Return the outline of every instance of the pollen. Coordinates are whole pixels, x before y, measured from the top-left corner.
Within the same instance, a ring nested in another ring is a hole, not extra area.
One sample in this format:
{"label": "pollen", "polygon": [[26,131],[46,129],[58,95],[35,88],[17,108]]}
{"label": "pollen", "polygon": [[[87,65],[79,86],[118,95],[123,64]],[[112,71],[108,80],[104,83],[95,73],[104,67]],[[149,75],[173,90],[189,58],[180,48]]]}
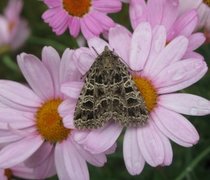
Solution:
{"label": "pollen", "polygon": [[210,0],[203,0],[204,3],[210,7]]}
{"label": "pollen", "polygon": [[91,5],[91,0],[63,0],[63,8],[70,14],[68,15],[74,16],[81,17],[88,13],[90,9]]}
{"label": "pollen", "polygon": [[7,178],[7,180],[12,180],[13,174],[11,170],[12,169],[5,169],[4,172],[4,174]]}
{"label": "pollen", "polygon": [[55,100],[50,100],[46,102],[40,107],[36,113],[36,125],[38,133],[43,137],[43,139],[51,143],[54,143],[61,142],[66,139],[69,135],[70,133],[70,129],[65,128],[63,124],[62,119],[59,114],[57,108],[58,110],[58,107],[62,101],[61,99],[53,99]]}
{"label": "pollen", "polygon": [[148,111],[150,112],[154,109],[157,104],[158,95],[156,90],[153,85],[151,81],[143,77],[134,75],[133,78],[133,79],[135,83],[135,84],[140,92],[140,93],[144,99],[146,106]]}

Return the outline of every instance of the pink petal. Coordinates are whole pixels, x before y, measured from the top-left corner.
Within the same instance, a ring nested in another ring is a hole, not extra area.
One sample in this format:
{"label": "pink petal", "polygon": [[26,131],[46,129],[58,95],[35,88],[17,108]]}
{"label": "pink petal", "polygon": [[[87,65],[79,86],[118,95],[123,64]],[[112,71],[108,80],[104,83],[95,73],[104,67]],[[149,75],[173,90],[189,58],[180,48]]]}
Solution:
{"label": "pink petal", "polygon": [[[110,45],[125,62],[128,62],[129,58],[129,54],[131,38],[131,34],[125,27],[118,25],[109,30],[109,43]],[[127,43],[118,43],[121,41],[125,42]]]}
{"label": "pink petal", "polygon": [[207,99],[194,95],[182,93],[178,93],[174,94],[168,94],[160,96],[158,104],[159,104],[168,109],[176,112],[188,115],[200,116],[210,114],[210,103]]}
{"label": "pink petal", "polygon": [[130,19],[133,30],[134,29],[138,26],[139,23],[146,21],[146,14],[147,16],[146,5],[145,0],[133,0],[130,2],[129,11]]}
{"label": "pink petal", "polygon": [[81,27],[81,31],[85,38],[88,40],[96,36],[99,36],[95,34],[94,34],[89,27],[88,24],[87,20],[84,18],[80,20]]}
{"label": "pink petal", "polygon": [[11,168],[12,172],[13,175],[19,177],[26,179],[35,179],[38,177],[35,177],[34,170],[25,166],[24,163],[20,163],[22,164],[18,164],[18,165]]}
{"label": "pink petal", "polygon": [[56,12],[61,10],[59,9],[61,8],[51,8],[53,9],[49,9],[45,11],[42,15],[42,20],[43,18],[44,22],[48,23],[49,21],[49,19],[50,21],[52,17],[55,16]]}
{"label": "pink petal", "polygon": [[84,83],[83,82],[71,81],[73,82],[68,82],[63,84],[61,87],[61,92],[65,94],[66,95],[71,98],[78,99],[79,96],[82,88],[84,85]]}
{"label": "pink petal", "polygon": [[114,21],[108,16],[106,14],[96,11],[98,12],[94,11],[90,14],[93,14],[95,19],[98,21],[105,31],[106,30],[110,30],[108,29],[115,26],[115,25]]}
{"label": "pink petal", "polygon": [[110,155],[108,154],[112,154],[116,151],[117,145],[116,143],[112,145],[109,149],[104,152],[105,154]]}
{"label": "pink petal", "polygon": [[206,63],[201,59],[186,59],[188,60],[183,60],[170,65],[161,72],[154,81],[155,86],[158,88],[158,93],[160,94],[172,92],[186,88],[193,84],[203,77],[207,70],[208,69]]}
{"label": "pink petal", "polygon": [[[18,104],[24,107],[24,106],[29,107],[39,107],[42,101],[41,100],[32,90],[25,86],[19,83],[7,80],[0,80],[0,97],[8,99],[8,100],[13,102],[14,104]],[[3,101],[2,103],[4,104]]]}
{"label": "pink petal", "polygon": [[[0,164],[1,168],[8,168],[18,164],[24,161],[28,158],[42,145],[43,141],[41,137],[36,135],[31,135],[21,140],[10,144],[4,147],[0,152]],[[25,149],[27,149],[28,150],[23,153],[24,148]]]}
{"label": "pink petal", "polygon": [[152,39],[150,52],[149,55],[148,59],[144,68],[143,73],[147,75],[148,77],[150,74],[150,69],[152,66],[152,65],[156,58],[163,49],[165,47],[166,43],[166,30],[164,26],[155,26],[153,29]]}
{"label": "pink petal", "polygon": [[96,9],[98,11],[106,13],[112,13],[117,12],[121,10],[121,5],[122,5],[120,1],[118,0],[101,0],[97,1],[93,1],[93,5],[94,9]]}
{"label": "pink petal", "polygon": [[164,160],[162,166],[169,166],[172,162],[173,157],[173,153],[172,149],[171,144],[168,138],[160,132],[158,130],[157,132],[159,135],[163,144],[164,150]]}
{"label": "pink petal", "polygon": [[182,146],[189,147],[198,142],[199,138],[199,136],[196,130],[190,122],[185,118],[181,115],[172,111],[166,109],[160,106],[156,109],[156,111],[152,114],[152,118],[153,118],[155,123],[157,126],[165,135],[178,144]]}
{"label": "pink petal", "polygon": [[148,21],[148,23],[149,21],[152,27],[153,27],[157,25],[160,25],[163,18],[164,12],[165,0],[148,0],[147,5]]}
{"label": "pink petal", "polygon": [[61,117],[64,117],[70,113],[74,112],[76,104],[77,101],[69,98],[69,99],[64,100],[59,106],[58,109],[58,111]]}
{"label": "pink petal", "polygon": [[48,157],[49,159],[49,156],[53,149],[53,147],[50,143],[46,142],[44,143],[43,143],[37,151],[33,154],[23,163],[27,164],[25,165],[31,168],[34,168],[40,166]]}
{"label": "pink petal", "polygon": [[147,163],[154,167],[162,164],[164,160],[164,147],[161,139],[158,133],[157,134],[157,130],[155,127],[150,121],[152,121],[152,119],[148,119],[148,123],[145,127],[139,128],[137,130],[137,134],[138,144],[144,158]]}
{"label": "pink petal", "polygon": [[72,142],[81,156],[87,161],[91,164],[98,167],[102,167],[106,162],[107,160],[105,155],[103,154],[94,154],[94,155],[89,152],[85,150],[84,150],[82,146],[72,141]]}
{"label": "pink petal", "polygon": [[58,28],[62,26],[68,21],[69,16],[67,12],[62,10],[61,8],[60,11],[58,11],[50,20],[49,18],[49,22],[48,22],[50,26],[54,29]]}
{"label": "pink petal", "polygon": [[143,69],[149,54],[151,46],[152,37],[152,33],[151,28],[149,23],[142,23],[138,25],[134,32],[131,40],[130,55],[129,62],[130,60],[130,68],[133,70],[139,71]]}
{"label": "pink petal", "polygon": [[201,46],[205,41],[206,40],[204,34],[202,33],[196,33],[192,34],[189,38],[189,42],[188,51],[192,51],[195,50]]}
{"label": "pink petal", "polygon": [[52,151],[50,155],[48,157],[43,163],[38,166],[34,168],[34,173],[36,177],[37,180],[37,178],[41,179],[46,178],[53,176],[55,176],[57,172],[56,171],[54,157],[54,151]]}
{"label": "pink petal", "polygon": [[163,14],[161,22],[161,24],[165,26],[167,33],[168,31],[172,26],[177,18],[178,14],[179,2],[179,0],[166,0],[164,4]]}
{"label": "pink petal", "polygon": [[17,49],[18,48],[23,45],[25,41],[26,41],[30,34],[30,30],[28,24],[25,20],[20,20],[20,21],[17,27],[16,32],[15,32],[13,37],[12,39],[12,43],[11,45],[13,50]]}
{"label": "pink petal", "polygon": [[24,128],[29,127],[34,125],[34,114],[29,112],[18,111],[13,109],[7,108],[0,108],[0,112],[1,122],[9,124],[12,128],[16,129],[17,127],[18,129],[21,128],[21,129]]}
{"label": "pink petal", "polygon": [[[118,124],[111,123],[107,123],[109,124],[104,127],[96,130],[91,131],[83,141],[84,148],[94,154],[97,154],[102,153],[110,148],[115,142],[119,136],[122,130],[122,126],[121,128]],[[95,143],[96,142],[98,143]]]}
{"label": "pink petal", "polygon": [[69,179],[68,171],[67,173],[69,166],[68,168],[64,162],[64,158],[65,159],[68,157],[64,157],[64,152],[63,152],[65,147],[64,147],[63,143],[57,143],[55,147],[55,164],[58,178],[61,180]]}
{"label": "pink petal", "polygon": [[32,55],[22,53],[22,54],[18,56],[18,64],[23,74],[27,81],[38,96],[42,98],[43,100],[50,99],[54,96],[54,89],[52,79],[49,72],[40,60],[36,57]]}
{"label": "pink petal", "polygon": [[70,34],[74,37],[77,37],[79,35],[80,29],[80,19],[75,17],[74,16],[69,24],[69,30]]}
{"label": "pink petal", "polygon": [[93,55],[89,48],[85,48],[83,47],[81,48],[80,48],[76,50],[74,56],[75,54],[75,63],[77,67],[81,74],[85,75],[89,70],[95,60],[96,57]]}
{"label": "pink petal", "polygon": [[69,113],[67,116],[64,117],[62,121],[63,121],[64,128],[65,127],[69,129],[75,129],[74,122],[74,112]]}
{"label": "pink petal", "polygon": [[77,69],[73,60],[74,60],[73,57],[74,50],[66,49],[63,54],[62,58],[61,58],[59,74],[60,79],[59,80],[61,84],[66,82],[69,81],[75,81],[81,79],[81,75]]}
{"label": "pink petal", "polygon": [[45,65],[49,72],[53,81],[53,84],[55,93],[54,98],[58,98],[59,94],[60,94],[60,90],[59,75],[60,60],[60,56],[59,55],[55,49],[51,47],[44,47],[42,51],[42,60],[44,65]]}
{"label": "pink petal", "polygon": [[[87,165],[85,161],[81,156],[77,150],[74,146],[72,142],[64,141],[66,142],[64,142],[55,146],[60,146],[62,154],[57,155],[55,161],[62,156],[63,156],[64,162],[63,162],[68,169],[67,168],[68,177],[63,178],[63,179],[68,179],[83,180],[88,180],[89,178],[89,173],[87,167]],[[60,172],[58,171],[59,180],[60,179],[62,179],[60,176],[62,176]],[[56,161],[56,168],[61,164],[59,164]],[[57,150],[56,148],[55,151]]]}
{"label": "pink petal", "polygon": [[9,3],[8,4],[4,11],[4,13],[7,19],[10,21],[16,20],[20,15],[23,5],[23,1],[19,0],[11,0],[7,2]]}
{"label": "pink petal", "polygon": [[126,167],[128,171],[131,175],[137,175],[141,173],[144,167],[145,163],[145,161],[142,155],[138,145],[137,134],[137,129],[135,128],[128,128],[125,133],[123,144],[123,154]]}
{"label": "pink petal", "polygon": [[179,36],[169,43],[153,61],[153,63],[150,68],[150,74],[152,77],[156,77],[157,74],[161,71],[167,66],[172,63],[177,61],[181,59],[185,53],[187,49],[188,43],[188,42],[187,38],[183,37],[184,36]]}
{"label": "pink petal", "polygon": [[53,8],[61,5],[61,1],[59,0],[44,0],[44,2],[47,6],[48,5],[49,8]]}
{"label": "pink petal", "polygon": [[189,11],[180,16],[176,21],[173,26],[170,32],[169,31],[169,35],[168,40],[172,40],[170,39],[174,38],[173,35],[171,37],[170,33],[174,34],[174,36],[181,35],[186,36],[186,37],[190,36],[195,29],[196,26],[198,21],[197,12],[194,10],[190,11]]}
{"label": "pink petal", "polygon": [[86,25],[87,25],[89,30],[96,36],[98,36],[102,31],[103,33],[103,29],[100,22],[96,21],[98,20],[96,19],[95,18],[96,15],[92,13],[90,13],[86,15],[84,19],[85,23],[86,21]]}
{"label": "pink petal", "polygon": [[0,129],[0,142],[1,144],[6,143],[13,142],[11,141],[16,141],[22,139],[22,136],[20,136],[17,134],[11,133],[13,132],[8,131],[8,126],[7,129],[4,130]]}
{"label": "pink petal", "polygon": [[[97,37],[95,37],[93,38],[88,40],[88,45],[92,52],[95,53],[98,52],[96,53],[100,54],[104,51],[105,46],[108,46],[110,50],[111,50],[111,49],[108,43],[104,41],[104,40]],[[96,52],[95,51],[96,49]]]}
{"label": "pink petal", "polygon": [[194,1],[190,0],[183,0],[185,1],[180,0],[179,3],[179,14],[183,14],[181,13],[188,11],[186,10],[196,9],[202,2],[202,0],[198,0]]}

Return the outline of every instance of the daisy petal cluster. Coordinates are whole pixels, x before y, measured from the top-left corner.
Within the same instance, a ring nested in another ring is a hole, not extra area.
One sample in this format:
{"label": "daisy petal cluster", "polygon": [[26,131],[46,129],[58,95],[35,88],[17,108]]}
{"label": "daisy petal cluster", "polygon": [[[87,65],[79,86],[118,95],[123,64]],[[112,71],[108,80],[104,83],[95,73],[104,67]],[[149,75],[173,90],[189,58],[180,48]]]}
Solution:
{"label": "daisy petal cluster", "polygon": [[29,28],[27,22],[20,17],[20,15],[22,8],[23,4],[22,0],[10,0],[5,10],[3,15],[0,15],[0,54],[6,51],[10,50],[14,50],[20,47],[25,41],[28,38],[29,34]]}
{"label": "daisy petal cluster", "polygon": [[115,25],[114,21],[109,17],[108,18],[107,13],[113,13],[117,12],[121,10],[121,0],[76,0],[78,1],[72,0],[44,0],[44,3],[50,8],[44,13],[42,17],[46,23],[50,24],[49,25],[57,35],[61,35],[68,29],[70,34],[74,37],[77,37],[81,31],[85,38],[89,39],[95,36],[99,36],[100,34],[109,30],[109,28]]}
{"label": "daisy petal cluster", "polygon": [[[58,114],[58,108],[61,103],[65,103],[64,108],[68,109],[70,106],[69,101],[65,101],[66,97],[60,90],[61,83],[68,81],[76,80],[80,79],[79,75],[73,63],[73,50],[66,49],[61,59],[56,51],[51,47],[44,47],[42,53],[42,61],[30,54],[21,53],[18,57],[18,64],[23,74],[31,88],[22,84],[7,80],[0,80],[0,100],[3,105],[0,109],[1,122],[7,124],[7,129],[2,129],[0,141],[4,145],[0,152],[0,168],[4,169],[16,166],[23,162],[26,166],[34,169],[35,178],[46,178],[58,174],[59,179],[63,180],[70,179],[84,180],[89,178],[87,163],[88,162],[96,166],[102,166],[106,161],[105,153],[101,153],[94,155],[90,152],[86,150],[76,141],[72,138],[78,133],[73,127],[69,128],[64,127],[64,119]],[[72,111],[75,109],[71,107]]]}
{"label": "daisy petal cluster", "polygon": [[210,1],[208,0],[196,0],[198,1],[192,0],[187,0],[183,1],[179,0],[180,6],[179,5],[180,13],[181,13],[185,11],[193,9],[197,10],[199,19],[199,22],[197,26],[197,29],[202,29],[203,27],[208,41],[210,41],[210,8]]}
{"label": "daisy petal cluster", "polygon": [[[197,11],[193,9],[188,10],[183,12],[184,13],[179,13],[180,4],[178,0],[148,0],[147,2],[144,0],[130,0],[130,4],[129,8],[130,18],[133,29],[137,27],[139,23],[146,21],[150,23],[153,28],[157,25],[162,25],[166,28],[167,36],[167,42],[169,42],[178,36],[182,35],[189,39],[189,44],[188,49],[185,56],[186,58],[191,57],[196,57],[200,55],[194,52],[194,50],[201,46],[204,43],[205,39],[204,35],[201,33],[193,33],[199,21]],[[181,1],[184,2],[186,1]]]}
{"label": "daisy petal cluster", "polygon": [[[205,115],[210,113],[210,101],[196,95],[175,92],[190,86],[202,78],[207,71],[207,65],[202,57],[186,58],[185,54],[188,48],[189,40],[184,36],[178,36],[168,43],[167,40],[167,29],[163,26],[159,25],[154,27],[147,22],[139,24],[135,29],[133,35],[125,28],[121,26],[117,26],[111,29],[108,35],[109,43],[99,38],[94,38],[88,41],[89,49],[85,48],[81,48],[74,54],[77,58],[76,65],[81,74],[86,74],[97,56],[95,52],[99,53],[103,52],[105,45],[112,49],[122,58],[124,63],[129,66],[134,81],[145,101],[146,106],[149,112],[149,118],[147,123],[144,127],[131,128],[127,128],[124,136],[123,149],[124,160],[127,168],[130,174],[135,175],[140,174],[143,169],[145,162],[154,167],[159,165],[164,166],[171,164],[173,154],[170,140],[184,147],[190,147],[197,143],[199,139],[199,134],[191,123],[182,115],[200,116]],[[73,137],[88,150],[95,153],[100,153],[105,151],[113,145],[121,133],[123,128],[119,125],[109,121],[107,125],[100,129],[89,131],[82,131]],[[61,91],[68,96],[74,106],[84,84],[82,80],[64,83],[61,88]],[[64,126],[67,128],[71,127],[73,122],[73,112],[69,112],[62,117],[66,120]],[[118,41],[125,41],[126,43],[122,44]]]}

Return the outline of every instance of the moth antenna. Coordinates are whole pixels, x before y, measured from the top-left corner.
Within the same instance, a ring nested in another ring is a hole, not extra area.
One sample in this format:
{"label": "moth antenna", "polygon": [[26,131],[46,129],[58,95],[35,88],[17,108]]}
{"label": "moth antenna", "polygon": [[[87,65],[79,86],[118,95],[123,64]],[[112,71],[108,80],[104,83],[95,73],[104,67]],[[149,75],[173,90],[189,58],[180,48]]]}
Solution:
{"label": "moth antenna", "polygon": [[95,52],[98,56],[99,54],[93,46],[92,47],[92,48]]}

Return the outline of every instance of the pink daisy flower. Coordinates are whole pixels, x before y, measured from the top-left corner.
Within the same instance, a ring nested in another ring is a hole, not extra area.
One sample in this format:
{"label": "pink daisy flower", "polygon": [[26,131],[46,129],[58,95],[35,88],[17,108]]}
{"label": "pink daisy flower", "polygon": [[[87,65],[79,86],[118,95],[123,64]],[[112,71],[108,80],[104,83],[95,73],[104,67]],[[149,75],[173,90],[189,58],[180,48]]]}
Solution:
{"label": "pink daisy flower", "polygon": [[[110,29],[109,35],[109,44],[103,40],[98,38],[89,39],[88,43],[90,49],[84,48],[79,49],[76,53],[77,60],[76,65],[81,73],[85,75],[91,66],[97,56],[92,47],[94,47],[99,54],[103,51],[105,46],[107,46],[115,51],[131,69],[136,71],[131,73],[138,89],[145,100],[146,106],[150,113],[146,126],[135,128],[127,128],[124,136],[123,149],[124,160],[127,168],[130,174],[135,175],[140,174],[146,162],[153,167],[161,165],[162,166],[170,165],[172,161],[172,148],[169,139],[184,147],[190,147],[197,143],[199,139],[198,133],[192,124],[181,114],[197,116],[205,115],[210,113],[210,102],[203,98],[195,95],[184,93],[174,93],[193,84],[203,77],[207,70],[207,66],[203,58],[184,58],[184,54],[186,53],[189,41],[186,37],[182,36],[176,37],[167,44],[167,32],[164,26],[156,26],[153,30],[149,23],[140,23],[136,28],[133,34],[123,27],[119,26]],[[117,139],[122,131],[123,127],[110,121],[105,127],[91,131],[84,131],[78,134],[74,137],[79,143],[83,144],[84,148],[94,153],[100,153],[110,148]],[[78,97],[81,90],[84,84],[83,81],[72,81],[63,84],[61,90],[71,99],[73,107]],[[69,111],[64,117],[66,121],[65,127],[71,127],[73,123],[73,111]],[[71,91],[75,91],[74,95],[72,95]],[[62,104],[59,110],[62,111]],[[118,42],[125,42],[123,44]]]}
{"label": "pink daisy flower", "polygon": [[10,50],[14,50],[20,47],[25,41],[28,38],[29,34],[29,30],[27,22],[25,20],[21,19],[20,14],[22,9],[23,3],[21,0],[10,0],[4,12],[4,15],[0,15],[0,54],[3,52]]}
{"label": "pink daisy flower", "polygon": [[76,0],[78,1],[72,0],[44,0],[45,4],[50,8],[44,13],[42,17],[46,23],[48,23],[53,30],[58,36],[64,33],[66,29],[69,29],[69,33],[74,37],[78,37],[80,30],[86,39],[93,38],[91,37],[98,36],[103,32],[107,31],[109,28],[114,26],[115,24],[112,19],[107,16],[107,13],[113,13],[117,12],[121,10],[121,0]]}
{"label": "pink daisy flower", "polygon": [[[60,60],[58,53],[52,47],[44,47],[42,53],[42,61],[32,55],[23,53],[17,57],[19,66],[31,88],[28,87],[19,83],[7,80],[0,80],[0,103],[7,107],[0,107],[1,123],[7,123],[8,129],[1,130],[0,143],[7,143],[0,151],[0,168],[9,168],[23,162],[29,167],[34,169],[36,177],[43,178],[51,176],[57,173],[60,180],[64,180],[68,179],[73,180],[84,180],[89,179],[89,175],[86,161],[96,166],[102,166],[106,161],[106,155],[101,153],[94,155],[87,151],[72,138],[79,132],[71,128],[65,128],[63,125],[64,119],[62,119],[57,110],[60,104],[63,102],[65,103],[64,107],[69,110],[70,107],[73,110],[69,101],[65,101],[66,97],[60,90],[60,85],[67,81],[78,80],[81,78],[80,73],[78,73],[73,63],[74,60],[73,55],[74,51],[67,49]],[[114,146],[108,153],[110,153]]]}
{"label": "pink daisy flower", "polygon": [[0,179],[3,180],[8,180],[12,179],[13,176],[22,178],[27,179],[32,179],[41,180],[41,179],[36,177],[34,173],[34,170],[31,168],[26,167],[23,163],[21,164],[20,164],[16,166],[9,169],[0,169]]}
{"label": "pink daisy flower", "polygon": [[192,52],[203,44],[205,40],[205,36],[201,33],[193,33],[198,23],[198,16],[195,10],[186,11],[183,13],[179,14],[179,0],[148,0],[146,3],[145,0],[130,0],[130,4],[129,8],[130,18],[133,29],[137,27],[140,22],[148,21],[153,28],[157,25],[164,25],[166,29],[167,35],[167,42],[169,42],[178,36],[182,35],[188,38],[189,42],[188,50],[186,52],[185,58],[192,57],[196,57],[200,54]]}
{"label": "pink daisy flower", "polygon": [[197,10],[199,19],[199,24],[198,22],[197,29],[205,28],[204,29],[206,35],[207,41],[210,41],[210,8],[210,1],[208,0],[184,0],[186,1],[179,0],[180,6],[180,13],[182,13],[188,10],[195,9]]}

